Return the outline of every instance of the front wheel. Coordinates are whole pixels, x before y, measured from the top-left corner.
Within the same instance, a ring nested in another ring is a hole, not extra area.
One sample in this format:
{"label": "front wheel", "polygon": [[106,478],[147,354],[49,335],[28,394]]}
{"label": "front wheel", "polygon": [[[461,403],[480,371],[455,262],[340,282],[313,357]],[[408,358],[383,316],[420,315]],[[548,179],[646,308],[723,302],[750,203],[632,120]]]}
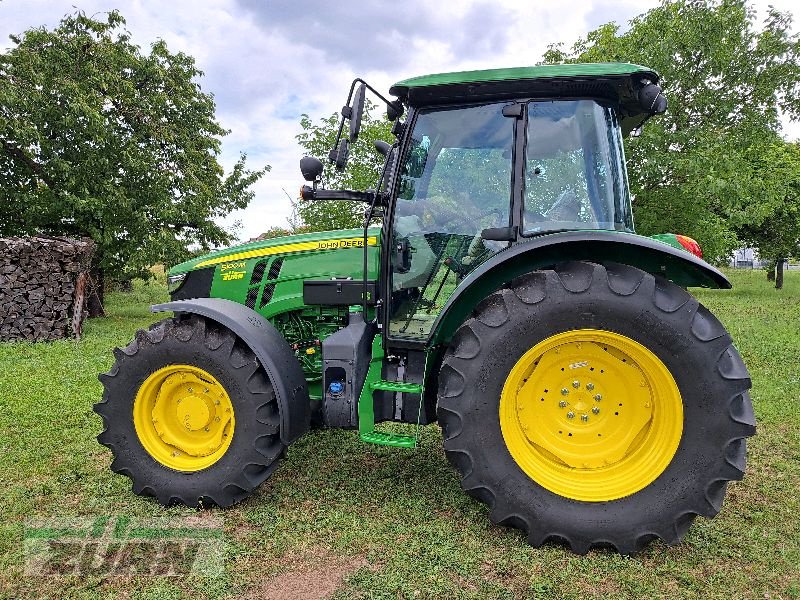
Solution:
{"label": "front wheel", "polygon": [[623,554],[635,553],[655,537],[677,544],[697,514],[712,518],[720,509],[728,481],[742,478],[745,467],[746,438],[755,433],[748,372],[720,321],[681,288],[630,266],[576,262],[525,275],[488,297],[456,334],[444,358],[439,379],[439,420],[443,427],[447,456],[463,476],[463,488],[491,506],[491,520],[526,530],[529,542],[537,547],[549,539],[567,543],[575,553],[586,553],[593,545],[611,545]]}
{"label": "front wheel", "polygon": [[135,494],[154,496],[161,504],[208,505],[229,506],[245,498],[270,475],[286,451],[279,434],[279,415],[275,393],[266,373],[251,350],[229,330],[197,316],[185,316],[159,322],[147,331],[140,331],[127,347],[115,350],[116,361],[111,370],[99,377],[105,388],[103,400],[93,407],[103,419],[105,429],[97,439],[113,452],[112,470],[131,477]]}

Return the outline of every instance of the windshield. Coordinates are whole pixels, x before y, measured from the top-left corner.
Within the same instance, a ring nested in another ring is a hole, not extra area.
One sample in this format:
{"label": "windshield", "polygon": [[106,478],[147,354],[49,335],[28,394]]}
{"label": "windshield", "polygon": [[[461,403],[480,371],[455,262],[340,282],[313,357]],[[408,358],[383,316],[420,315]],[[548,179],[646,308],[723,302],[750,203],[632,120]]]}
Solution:
{"label": "windshield", "polygon": [[503,103],[450,109],[422,110],[417,115],[409,148],[402,165],[392,233],[392,305],[390,315],[390,333],[400,337],[426,337],[442,307],[463,277],[492,254],[506,247],[508,243],[483,240],[480,235],[483,228],[508,227],[511,201],[511,173],[514,121],[502,115]]}
{"label": "windshield", "polygon": [[583,229],[634,230],[625,171],[621,136],[614,111],[592,100],[572,101],[540,101],[528,103],[528,122],[525,166],[526,170],[523,220],[524,234],[545,233],[549,231]]}

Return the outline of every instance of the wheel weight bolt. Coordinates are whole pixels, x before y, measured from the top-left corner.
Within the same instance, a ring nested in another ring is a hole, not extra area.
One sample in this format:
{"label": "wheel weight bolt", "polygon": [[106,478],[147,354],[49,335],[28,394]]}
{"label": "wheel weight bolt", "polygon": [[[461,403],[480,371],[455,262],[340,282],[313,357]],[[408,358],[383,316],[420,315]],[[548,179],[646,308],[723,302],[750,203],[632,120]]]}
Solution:
{"label": "wheel weight bolt", "polygon": [[589,416],[585,414],[581,415],[581,420],[584,422],[588,422],[589,418]]}
{"label": "wheel weight bolt", "polygon": [[594,389],[594,385],[593,383],[589,383],[586,385],[586,389],[589,391],[591,391]]}
{"label": "wheel weight bolt", "polygon": [[575,417],[575,413],[571,411],[567,413],[567,418],[571,419]]}
{"label": "wheel weight bolt", "polygon": [[569,390],[566,388],[562,388],[561,390],[561,394],[563,395],[567,395],[569,394]]}
{"label": "wheel weight bolt", "polygon": [[559,407],[561,408],[565,408],[567,406],[567,402],[563,400],[559,402]]}
{"label": "wheel weight bolt", "polygon": [[600,413],[600,411],[599,407],[596,406],[592,408],[592,413],[596,415]]}
{"label": "wheel weight bolt", "polygon": [[576,389],[580,387],[580,383],[578,380],[574,380],[572,383],[572,387]]}
{"label": "wheel weight bolt", "polygon": [[597,394],[594,396],[594,400],[598,402],[601,401],[602,397],[601,394]]}

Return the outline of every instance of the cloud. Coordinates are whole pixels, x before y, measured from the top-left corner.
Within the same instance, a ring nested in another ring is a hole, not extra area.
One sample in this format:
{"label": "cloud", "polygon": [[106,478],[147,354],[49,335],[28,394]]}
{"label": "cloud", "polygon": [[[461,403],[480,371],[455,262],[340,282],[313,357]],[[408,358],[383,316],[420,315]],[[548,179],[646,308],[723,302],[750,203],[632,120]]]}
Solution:
{"label": "cloud", "polygon": [[[269,163],[273,169],[253,187],[257,195],[249,207],[223,220],[223,225],[242,220],[242,238],[254,237],[271,226],[284,225],[291,209],[287,194],[294,196],[301,182],[298,166],[301,150],[296,142],[301,112],[316,119],[340,110],[353,77],[362,76],[381,91],[400,79],[429,73],[536,64],[549,43],[563,41],[567,47],[601,24],[614,20],[622,25],[632,17],[657,5],[659,1],[563,0],[553,3],[512,0],[463,0],[455,3],[418,0],[391,3],[372,0],[218,0],[214,2],[137,0],[123,4],[112,0],[0,0],[0,49],[10,46],[7,36],[40,26],[54,27],[63,15],[80,10],[91,16],[120,6],[134,42],[146,50],[155,39],[164,39],[172,52],[180,50],[195,58],[204,75],[199,81],[204,91],[214,94],[219,122],[232,133],[223,139],[221,161],[229,170],[242,150],[248,154],[248,163],[256,168]],[[762,15],[767,4],[776,4],[781,10],[793,10],[793,0],[756,0],[754,4]]]}
{"label": "cloud", "polygon": [[590,9],[586,15],[585,20],[587,31],[591,31],[601,26],[610,22],[614,22],[620,26],[621,32],[628,29],[627,24],[632,18],[653,7],[645,7],[638,3],[603,0],[593,2]]}
{"label": "cloud", "polygon": [[506,43],[500,24],[512,16],[509,11],[496,3],[482,1],[471,4],[461,13],[454,11],[439,13],[431,8],[431,3],[424,0],[408,0],[401,5],[386,2],[365,2],[355,6],[349,3],[324,0],[273,0],[266,2],[255,0],[237,0],[237,4],[248,12],[266,33],[283,37],[295,47],[305,46],[319,50],[328,62],[344,64],[357,71],[392,70],[405,65],[410,61],[409,50],[419,46],[417,42],[427,40],[445,40],[456,55],[469,60],[488,51],[502,52]]}

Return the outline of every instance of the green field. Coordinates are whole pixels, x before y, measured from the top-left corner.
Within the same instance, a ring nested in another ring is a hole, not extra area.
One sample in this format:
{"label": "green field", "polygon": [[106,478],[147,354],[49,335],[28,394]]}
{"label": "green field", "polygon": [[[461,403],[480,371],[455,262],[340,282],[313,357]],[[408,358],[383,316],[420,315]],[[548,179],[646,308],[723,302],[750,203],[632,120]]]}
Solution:
{"label": "green field", "polygon": [[24,576],[23,525],[30,518],[122,516],[140,519],[159,516],[209,518],[186,508],[163,509],[152,500],[132,495],[128,478],[109,472],[110,453],[94,441],[102,423],[91,409],[102,393],[96,374],[111,367],[111,347],[126,344],[136,329],[156,319],[146,306],[165,297],[163,286],[138,286],[132,294],[112,294],[108,300],[109,318],[88,322],[84,340],[35,345],[24,343],[0,344],[0,598],[215,598],[232,597],[319,598],[330,592],[335,598],[654,598],[800,598],[800,272],[789,272],[784,291],[771,289],[762,271],[731,272],[734,291],[698,291],[702,301],[728,326],[753,377],[752,395],[758,420],[758,435],[750,441],[748,474],[744,481],[732,483],[722,512],[713,520],[698,519],[680,547],[654,544],[633,559],[598,550],[580,558],[553,544],[537,550],[527,546],[520,532],[490,525],[486,508],[463,494],[442,450],[440,430],[435,426],[424,428],[420,449],[412,451],[362,445],[353,431],[317,431],[293,445],[276,475],[240,506],[224,511],[211,511],[224,519],[224,575],[213,577],[88,576],[52,577]]}

